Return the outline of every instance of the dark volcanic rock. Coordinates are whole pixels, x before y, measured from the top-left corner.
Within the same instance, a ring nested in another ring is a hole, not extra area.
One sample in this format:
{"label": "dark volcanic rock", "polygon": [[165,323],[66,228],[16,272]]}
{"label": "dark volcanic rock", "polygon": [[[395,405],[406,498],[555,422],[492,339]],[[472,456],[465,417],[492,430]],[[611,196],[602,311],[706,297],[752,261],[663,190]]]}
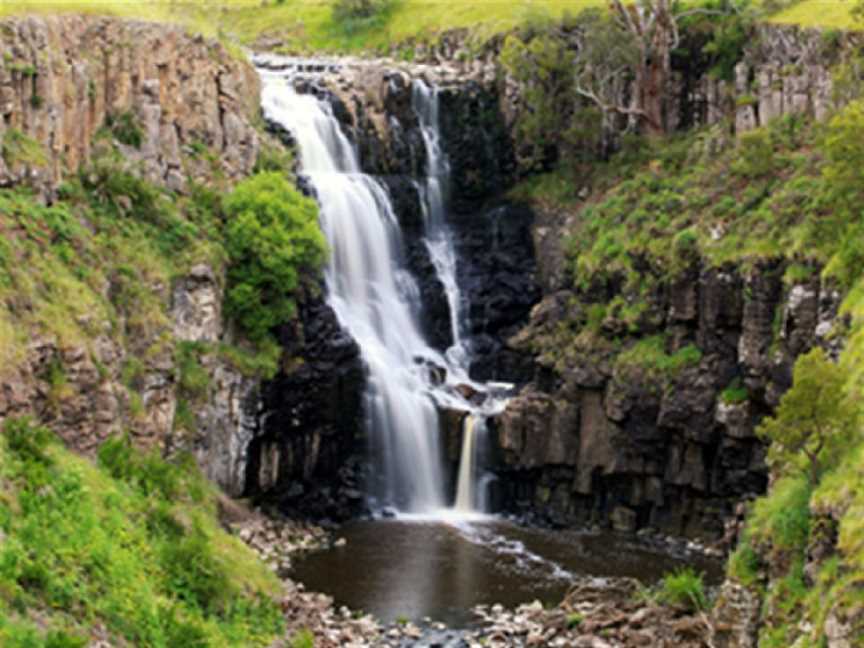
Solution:
{"label": "dark volcanic rock", "polygon": [[279,336],[285,353],[282,370],[266,387],[263,396],[267,416],[263,422],[263,433],[251,445],[248,482],[250,494],[263,495],[294,507],[301,503],[301,513],[322,517],[345,517],[355,513],[360,502],[349,496],[361,477],[357,469],[345,470],[346,461],[362,450],[362,396],[364,389],[365,373],[356,343],[341,329],[331,308],[319,298],[311,298],[301,305],[297,324],[284,326]]}

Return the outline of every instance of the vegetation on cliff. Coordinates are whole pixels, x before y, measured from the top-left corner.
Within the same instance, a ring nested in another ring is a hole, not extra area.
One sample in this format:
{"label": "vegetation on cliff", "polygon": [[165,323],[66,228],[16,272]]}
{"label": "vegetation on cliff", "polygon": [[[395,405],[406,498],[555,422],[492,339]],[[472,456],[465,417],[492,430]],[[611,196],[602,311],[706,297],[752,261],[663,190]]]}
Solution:
{"label": "vegetation on cliff", "polygon": [[[792,389],[784,395],[774,415],[764,420],[760,433],[773,443],[768,458],[775,480],[768,494],[753,505],[740,545],[730,561],[730,575],[762,596],[760,646],[790,646],[803,636],[804,645],[822,645],[829,627],[856,644],[864,640],[864,543],[862,471],[862,355],[864,351],[864,263],[861,255],[864,141],[864,102],[856,98],[841,106],[826,123],[814,123],[799,116],[784,116],[761,128],[731,137],[722,125],[662,140],[623,137],[619,152],[603,163],[566,155],[554,172],[528,179],[512,194],[548,210],[569,214],[566,250],[573,299],[566,318],[528,342],[550,365],[560,368],[592,354],[616,358],[613,362],[661,367],[669,354],[682,353],[684,340],[647,343],[658,322],[654,300],[679,282],[695,281],[694,267],[755,274],[781,269],[786,290],[818,281],[845,296],[833,333],[822,342],[835,358],[819,348],[798,358]],[[847,68],[838,70],[836,93],[847,100],[861,87]],[[724,404],[747,402],[747,385],[734,381],[722,394]],[[779,340],[782,311],[774,322],[775,341]]]}
{"label": "vegetation on cliff", "polygon": [[97,638],[126,640],[130,645],[155,647],[194,646],[266,646],[282,631],[283,621],[275,597],[280,593],[280,583],[247,547],[221,529],[216,513],[216,489],[200,475],[191,456],[169,463],[154,454],[141,454],[122,438],[103,444],[96,465],[64,449],[48,430],[23,419],[8,420],[0,440],[0,532],[0,644],[9,648],[82,648]]}

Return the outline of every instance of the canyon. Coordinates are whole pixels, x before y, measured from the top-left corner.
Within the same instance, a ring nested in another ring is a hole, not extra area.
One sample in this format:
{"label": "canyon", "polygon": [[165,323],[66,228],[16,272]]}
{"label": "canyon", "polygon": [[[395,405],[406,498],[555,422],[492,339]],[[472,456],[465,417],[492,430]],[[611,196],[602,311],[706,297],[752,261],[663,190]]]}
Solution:
{"label": "canyon", "polygon": [[[521,88],[498,66],[499,40],[470,56],[459,32],[417,52],[414,61],[330,57],[288,58],[263,52],[246,61],[229,54],[220,44],[171,26],[93,17],[6,18],[0,25],[5,60],[0,69],[0,142],[24,135],[45,154],[0,156],[0,188],[28,187],[43,204],[62,200],[64,181],[88,170],[99,154],[98,137],[124,114],[141,126],[138,146],[115,141],[125,169],[178,196],[190,196],[200,183],[226,190],[254,172],[265,151],[289,152],[294,162],[286,174],[318,202],[331,259],[321,275],[298,292],[296,317],[277,326],[280,361],[273,375],[243,369],[219,348],[241,343],[243,335],[225,316],[226,264],[200,262],[148,287],[166,316],[145,330],[132,321],[79,321],[87,340],[34,334],[0,373],[0,422],[31,414],[56,432],[68,448],[92,458],[105,440],[127,430],[134,445],[171,457],[187,451],[225,494],[282,515],[333,525],[382,517],[492,514],[533,528],[618,534],[662,547],[688,546],[720,556],[737,542],[748,505],[768,489],[767,443],[755,433],[761,420],[773,414],[792,383],[795,359],[818,346],[836,359],[844,342],[832,333],[844,322],[842,290],[815,267],[804,279],[784,280],[793,264],[780,256],[745,267],[693,255],[673,278],[663,277],[638,295],[626,284],[575,276],[566,256],[578,209],[525,199],[513,191],[528,177],[514,127],[526,107]],[[763,24],[728,82],[698,70],[675,68],[670,92],[673,130],[706,129],[708,149],[787,115],[821,120],[832,111],[832,63],[859,43],[856,34],[844,35],[829,51],[820,32]],[[720,589],[721,645],[751,646],[756,598],[729,580]],[[602,317],[597,330],[620,346],[575,343],[567,328],[590,318],[592,304],[644,303],[634,322]],[[659,337],[669,355],[699,349],[681,366],[668,371],[620,360],[627,350]],[[207,387],[192,399],[184,391],[180,348],[193,348]],[[588,198],[592,187],[576,176],[572,193]],[[118,289],[109,281],[98,290],[109,302]],[[190,408],[193,425],[177,425],[181,409]],[[728,398],[732,384],[744,389],[744,397]],[[141,359],[133,380],[127,376],[132,359]]]}

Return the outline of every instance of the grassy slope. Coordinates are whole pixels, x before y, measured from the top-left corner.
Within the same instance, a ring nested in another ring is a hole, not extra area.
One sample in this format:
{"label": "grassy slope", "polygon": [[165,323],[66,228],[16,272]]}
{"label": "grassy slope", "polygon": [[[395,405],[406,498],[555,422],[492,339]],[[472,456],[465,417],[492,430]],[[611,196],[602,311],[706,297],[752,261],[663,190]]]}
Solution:
{"label": "grassy slope", "polygon": [[452,2],[428,0],[397,0],[385,20],[346,28],[332,23],[331,16],[332,0],[287,0],[281,4],[270,1],[264,7],[259,0],[225,0],[210,2],[174,3],[163,0],[128,2],[120,0],[72,0],[65,2],[43,2],[39,0],[8,0],[0,4],[0,16],[33,12],[42,13],[73,12],[94,13],[181,23],[203,34],[226,36],[248,45],[261,36],[269,34],[285,39],[292,50],[345,51],[374,50],[408,38],[433,38],[437,33],[454,28],[468,28],[482,36],[488,36],[511,28],[526,19],[531,13],[543,12],[558,17],[568,10],[577,12],[588,6],[603,5],[602,0],[477,0],[473,2]]}
{"label": "grassy slope", "polygon": [[780,12],[771,18],[771,22],[782,24],[797,24],[810,27],[820,27],[851,30],[856,28],[856,22],[853,18],[851,11],[855,4],[855,0],[803,0],[789,8]]}
{"label": "grassy slope", "polygon": [[[263,36],[271,36],[284,42],[286,51],[386,51],[390,45],[412,39],[434,40],[439,33],[452,29],[467,28],[480,40],[508,30],[536,15],[543,14],[558,17],[569,11],[575,14],[590,6],[604,6],[604,0],[476,0],[464,2],[440,0],[397,0],[383,17],[364,23],[337,25],[331,19],[332,0],[286,0],[282,2],[254,0],[200,0],[196,2],[178,3],[167,0],[144,0],[138,3],[119,0],[5,0],[0,6],[0,16],[28,13],[80,12],[111,15],[184,24],[194,31],[210,36],[220,36],[247,46]],[[803,0],[769,19],[778,23],[851,29],[855,26],[850,13],[854,0]]]}
{"label": "grassy slope", "polygon": [[0,645],[9,648],[83,648],[96,635],[129,641],[129,645],[153,647],[267,646],[283,628],[276,597],[282,588],[276,578],[245,545],[222,530],[216,515],[215,491],[194,468],[194,459],[174,466],[155,456],[141,456],[120,440],[103,445],[98,466],[63,449],[48,431],[24,421],[10,421],[0,436],[0,529]]}

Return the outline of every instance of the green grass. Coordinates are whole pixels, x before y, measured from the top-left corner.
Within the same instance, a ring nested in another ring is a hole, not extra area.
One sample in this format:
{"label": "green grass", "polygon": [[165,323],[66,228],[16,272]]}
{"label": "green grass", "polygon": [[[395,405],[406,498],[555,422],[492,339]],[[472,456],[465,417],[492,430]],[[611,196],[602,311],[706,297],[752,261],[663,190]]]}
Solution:
{"label": "green grass", "polygon": [[0,16],[33,13],[54,14],[58,12],[100,14],[182,24],[196,32],[249,44],[263,36],[278,38],[292,51],[367,51],[384,50],[392,44],[411,39],[435,41],[442,32],[453,29],[467,29],[479,40],[507,31],[535,15],[547,15],[556,19],[568,11],[576,13],[589,6],[602,6],[602,0],[499,0],[468,2],[438,2],[427,0],[396,0],[385,21],[375,21],[367,25],[344,25],[332,21],[331,0],[287,0],[283,2],[252,0],[231,0],[176,3],[165,0],[154,0],[133,3],[119,0],[52,2],[33,0],[10,0],[0,5]]}
{"label": "green grass", "polygon": [[740,378],[736,377],[721,393],[721,398],[724,403],[729,404],[737,404],[745,402],[748,400],[749,394],[747,387],[742,382]]}
{"label": "green grass", "polygon": [[689,567],[685,567],[665,576],[660,583],[657,597],[660,602],[684,608],[688,610],[702,611],[709,607],[702,575]]}
{"label": "green grass", "polygon": [[[166,290],[195,264],[210,264],[218,278],[229,265],[223,198],[230,194],[230,187],[217,184],[209,188],[193,184],[184,196],[162,189],[125,170],[119,153],[102,132],[94,147],[94,163],[60,188],[57,202],[47,207],[26,187],[0,190],[0,359],[7,365],[22,362],[28,342],[37,334],[55,340],[59,348],[75,346],[90,348],[95,337],[106,334],[128,351],[123,381],[134,392],[148,358],[172,351],[174,345]],[[255,344],[239,341],[219,354],[246,375],[274,375],[281,350],[271,336],[260,335]],[[197,363],[195,352],[211,350],[180,347],[177,356],[183,398],[198,401],[207,389],[205,373]],[[121,118],[114,124],[134,146],[136,130],[132,119]],[[295,281],[308,283],[311,272],[296,272]],[[246,264],[256,263],[255,248],[243,259]],[[289,296],[291,286],[281,285],[269,298],[282,291]],[[308,227],[320,238],[316,221]],[[283,263],[282,269],[293,269],[291,259]],[[274,152],[269,159],[284,160]]]}
{"label": "green grass", "polygon": [[8,421],[0,440],[0,528],[5,536],[0,548],[0,645],[11,648],[85,645],[96,626],[103,626],[111,636],[137,646],[174,647],[266,646],[281,632],[283,622],[275,600],[281,584],[247,547],[223,531],[216,516],[215,489],[198,473],[191,458],[173,465],[154,455],[141,455],[123,440],[109,441],[101,450],[98,466],[63,449],[48,431],[24,420]]}
{"label": "green grass", "polygon": [[781,11],[770,18],[770,22],[781,24],[794,24],[809,27],[831,28],[847,30],[861,30],[862,24],[852,16],[852,10],[857,0],[802,0]]}
{"label": "green grass", "polygon": [[641,339],[618,355],[617,360],[618,367],[638,367],[650,373],[669,374],[674,375],[686,367],[698,365],[702,355],[701,351],[694,345],[690,344],[672,353],[667,351],[667,342],[665,337],[661,335],[656,335]]}

